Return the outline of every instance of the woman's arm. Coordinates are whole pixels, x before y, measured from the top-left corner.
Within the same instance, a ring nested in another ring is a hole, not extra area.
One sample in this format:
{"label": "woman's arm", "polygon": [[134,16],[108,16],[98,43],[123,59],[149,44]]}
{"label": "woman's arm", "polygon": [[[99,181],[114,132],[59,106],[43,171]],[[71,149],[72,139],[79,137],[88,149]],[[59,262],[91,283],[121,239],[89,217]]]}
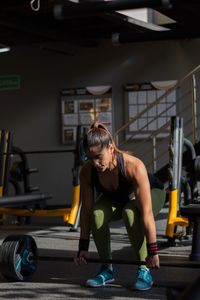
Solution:
{"label": "woman's arm", "polygon": [[141,217],[143,222],[146,235],[147,243],[152,243],[156,242],[157,237],[156,236],[156,227],[152,209],[152,204],[150,186],[148,176],[146,169],[144,165],[140,160],[138,164],[135,169],[135,173],[136,189],[135,191],[136,197],[138,201],[139,208],[141,212]]}
{"label": "woman's arm", "polygon": [[87,162],[82,168],[80,174],[81,196],[82,203],[81,207],[80,218],[80,237],[79,241],[78,252],[75,258],[74,259],[75,264],[78,265],[85,264],[87,263],[89,244],[90,232],[91,226],[90,222],[91,216],[91,211],[93,203],[93,189],[91,181],[91,165]]}
{"label": "woman's arm", "polygon": [[146,168],[141,160],[134,157],[129,159],[128,160],[127,167],[127,171],[129,178],[134,182],[135,188],[135,194],[141,214],[141,219],[143,223],[147,242],[147,252],[148,250],[147,265],[149,267],[159,267],[159,262],[157,242],[156,227],[155,221],[152,209],[152,205],[150,185]]}
{"label": "woman's arm", "polygon": [[81,170],[80,177],[81,193],[81,197],[82,203],[80,215],[80,230],[81,228],[80,237],[82,239],[89,239],[90,233],[90,221],[91,217],[90,216],[93,203],[94,199],[93,200],[94,194],[93,189],[91,181],[91,167],[90,163],[86,163]]}

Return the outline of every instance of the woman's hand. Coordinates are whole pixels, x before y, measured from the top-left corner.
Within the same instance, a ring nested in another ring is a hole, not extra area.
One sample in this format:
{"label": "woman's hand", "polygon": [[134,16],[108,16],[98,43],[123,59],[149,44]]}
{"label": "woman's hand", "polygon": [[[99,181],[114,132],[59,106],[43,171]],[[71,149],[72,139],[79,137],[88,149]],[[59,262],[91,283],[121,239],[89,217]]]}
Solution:
{"label": "woman's hand", "polygon": [[157,253],[156,255],[150,256],[151,255],[147,256],[146,260],[148,269],[149,268],[159,268],[160,266],[159,257]]}
{"label": "woman's hand", "polygon": [[83,265],[87,264],[87,260],[89,257],[89,252],[87,251],[79,251],[76,256],[75,258],[74,256],[74,261],[77,266]]}

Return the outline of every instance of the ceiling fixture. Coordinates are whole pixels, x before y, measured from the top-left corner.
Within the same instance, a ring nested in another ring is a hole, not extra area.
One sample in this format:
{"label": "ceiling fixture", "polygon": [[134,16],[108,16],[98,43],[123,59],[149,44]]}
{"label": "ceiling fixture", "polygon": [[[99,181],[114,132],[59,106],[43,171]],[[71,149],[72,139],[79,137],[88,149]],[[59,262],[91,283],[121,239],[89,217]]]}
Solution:
{"label": "ceiling fixture", "polygon": [[40,0],[31,0],[30,3],[31,9],[34,11],[39,11],[40,7]]}
{"label": "ceiling fixture", "polygon": [[166,31],[170,30],[170,29],[155,23],[155,17],[156,11],[153,10],[148,8],[142,8],[138,9],[133,9],[121,10],[115,11],[119,14],[123,15],[127,22],[143,27],[150,30],[157,31]]}
{"label": "ceiling fixture", "polygon": [[0,43],[0,53],[2,53],[10,51],[10,47]]}

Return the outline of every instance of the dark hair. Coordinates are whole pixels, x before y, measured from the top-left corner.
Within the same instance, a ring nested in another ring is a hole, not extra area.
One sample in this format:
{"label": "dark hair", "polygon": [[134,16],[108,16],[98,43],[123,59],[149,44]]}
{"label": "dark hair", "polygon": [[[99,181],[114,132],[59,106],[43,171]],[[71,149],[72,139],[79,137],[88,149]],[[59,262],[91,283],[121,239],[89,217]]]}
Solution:
{"label": "dark hair", "polygon": [[99,146],[101,150],[102,149],[108,147],[111,142],[114,146],[116,151],[117,149],[115,143],[112,136],[110,132],[105,125],[99,122],[100,121],[95,121],[91,126],[89,130],[85,135],[83,139],[83,147],[85,151],[89,149],[90,147]]}

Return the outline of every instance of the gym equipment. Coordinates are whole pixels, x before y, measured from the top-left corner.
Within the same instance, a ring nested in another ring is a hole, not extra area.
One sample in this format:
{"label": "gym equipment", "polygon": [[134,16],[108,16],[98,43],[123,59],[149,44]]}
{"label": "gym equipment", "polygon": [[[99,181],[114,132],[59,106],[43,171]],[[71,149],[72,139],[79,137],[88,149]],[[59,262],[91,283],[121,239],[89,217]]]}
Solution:
{"label": "gym equipment", "polygon": [[[102,260],[94,258],[90,258],[86,260],[89,263],[103,263],[125,265],[133,265],[137,266],[142,265],[146,265],[146,262],[144,261],[123,260],[117,259],[106,260]],[[200,268],[200,264],[195,262],[195,263],[190,262],[184,263],[178,263],[174,261],[172,262],[161,262],[160,266],[163,267],[168,267],[187,268]],[[41,261],[47,261],[66,262],[73,262],[75,258],[71,257],[58,257],[42,256],[38,256],[38,260]]]}
{"label": "gym equipment", "polygon": [[188,227],[189,223],[188,219],[179,215],[180,192],[181,188],[181,183],[182,161],[183,137],[183,119],[179,117],[172,117],[171,120],[171,135],[170,133],[171,138],[169,148],[169,157],[170,155],[169,164],[169,211],[166,229],[166,235],[168,238],[169,243],[172,243],[176,237],[180,237],[184,234],[183,230],[180,232],[176,232],[177,225],[183,228]]}
{"label": "gym equipment", "polygon": [[36,168],[30,168],[29,165],[27,157],[22,150],[18,147],[13,146],[12,149],[13,153],[13,157],[14,155],[20,158],[20,160],[14,161],[11,165],[10,170],[10,174],[9,183],[12,179],[13,183],[14,181],[16,186],[18,182],[22,182],[23,184],[23,192],[25,193],[29,193],[34,192],[39,190],[39,188],[35,186],[31,186],[30,181],[30,174],[38,172],[38,169]]}
{"label": "gym equipment", "polygon": [[[170,160],[170,203],[169,212],[166,230],[166,235],[171,243],[176,236],[180,237],[183,232],[179,233],[175,233],[176,226],[188,227],[190,221],[193,225],[192,248],[190,256],[190,260],[200,261],[200,158],[196,154],[195,148],[190,141],[183,137],[183,120],[178,117],[172,118],[171,129]],[[183,145],[189,150],[190,158],[189,155],[185,161],[185,169],[187,175],[184,181],[185,185],[185,190],[181,189],[182,168]],[[180,195],[181,191],[184,191],[184,197],[186,197],[183,205],[181,204]],[[182,214],[178,216],[178,218],[176,214]]]}
{"label": "gym equipment", "polygon": [[[18,235],[14,236],[9,236],[3,241],[0,254],[0,271],[5,278],[12,280],[23,281],[29,279],[36,272],[38,261],[44,261],[67,262],[73,262],[75,258],[71,257],[58,257],[42,256],[38,256],[37,246],[32,236],[26,235]],[[145,265],[147,262],[137,261],[132,261],[116,259],[108,260],[104,261],[97,259],[93,258],[86,260],[90,263],[109,263],[125,265]],[[200,263],[196,262],[189,262],[181,263],[175,261],[171,262],[161,262],[161,267],[166,267],[189,268],[200,268]]]}
{"label": "gym equipment", "polygon": [[11,207],[25,205],[32,205],[45,200],[47,199],[51,199],[52,197],[52,195],[48,194],[39,193],[37,194],[29,194],[13,196],[1,197],[0,202],[0,207]]}
{"label": "gym equipment", "polygon": [[[12,280],[23,281],[29,278],[36,271],[37,267],[37,260],[33,259],[37,257],[37,246],[34,239],[30,236],[26,235],[13,235],[7,237],[3,242],[3,246],[1,247],[0,264],[0,269],[5,278]],[[6,207],[17,206],[22,205],[31,206],[39,202],[52,198],[51,195],[39,193],[40,194],[32,194],[26,195],[1,197],[0,203],[0,207]]]}
{"label": "gym equipment", "polygon": [[182,215],[186,215],[193,223],[193,228],[192,245],[192,249],[190,255],[190,260],[200,261],[200,204],[190,204],[180,208]]}
{"label": "gym equipment", "polygon": [[182,216],[186,216],[193,225],[192,248],[190,256],[190,260],[200,261],[200,158],[196,154],[195,148],[192,143],[188,140],[184,138],[183,143],[185,147],[189,150],[185,155],[185,167],[186,177],[185,181],[187,185],[186,191],[184,195],[184,201],[184,205],[180,205],[179,209]]}
{"label": "gym equipment", "polygon": [[[18,280],[22,281],[29,277],[36,271],[37,267],[37,260],[32,259],[37,256],[37,246],[33,238],[29,236],[21,235],[19,236],[10,236],[4,240],[4,245],[1,249],[1,261],[0,266],[2,273],[7,279],[12,280]],[[31,212],[33,205],[40,202],[40,203],[53,197],[49,194],[45,194],[41,193],[35,194],[28,193],[23,195],[7,196],[8,192],[9,174],[10,169],[11,155],[0,155],[0,208],[1,206],[0,212],[3,208],[2,207],[17,207],[25,205],[28,207]],[[12,134],[4,130],[0,132],[0,154],[7,153],[11,151]],[[22,252],[23,256],[19,256]],[[26,179],[26,185],[28,182]],[[28,192],[28,189],[25,190]]]}
{"label": "gym equipment", "polygon": [[81,146],[83,135],[85,129],[81,126],[77,126],[77,135],[76,139],[77,141],[75,150],[66,150],[28,151],[24,152],[19,148],[13,147],[7,151],[2,150],[0,158],[5,157],[12,155],[18,155],[20,159],[11,169],[10,182],[15,186],[15,190],[18,191],[19,189],[19,185],[17,181],[17,178],[24,183],[24,187],[25,193],[29,193],[37,190],[37,187],[31,187],[30,184],[29,174],[33,172],[37,171],[37,169],[30,169],[28,165],[27,154],[46,154],[51,153],[70,152],[74,152],[74,165],[72,170],[73,178],[73,197],[71,207],[57,208],[37,208],[31,210],[26,208],[0,208],[0,212],[4,215],[10,215],[20,217],[57,217],[62,216],[65,224],[70,226],[70,230],[77,230],[79,222],[79,216],[81,203],[80,198],[80,188],[79,175],[81,167],[85,160]]}
{"label": "gym equipment", "polygon": [[187,147],[190,151],[190,157],[188,156],[186,157],[185,162],[186,167],[185,168],[188,174],[187,176],[190,187],[191,201],[185,205],[181,207],[180,206],[180,211],[183,216],[187,216],[187,217],[193,225],[192,247],[190,256],[190,260],[193,260],[200,261],[200,156],[197,156],[196,153],[195,149],[192,143],[187,140],[184,140]]}
{"label": "gym equipment", "polygon": [[12,138],[12,134],[10,131],[4,130],[0,130],[0,197],[4,195],[7,195],[8,191],[8,183],[10,164],[11,159],[10,155],[3,155],[4,153],[6,154],[11,151]]}
{"label": "gym equipment", "polygon": [[24,281],[28,279],[36,272],[37,268],[37,246],[34,239],[28,235],[13,235],[8,237],[3,241],[3,245],[1,249],[0,265],[0,269],[3,276],[7,279],[13,281]]}
{"label": "gym equipment", "polygon": [[[54,149],[56,150],[35,150],[23,151],[21,150],[23,154],[27,155],[34,154],[32,155],[37,154],[45,154],[62,153],[70,153],[74,151],[72,150],[58,150]],[[5,152],[1,153],[2,156],[11,155],[17,154],[16,153],[15,149],[18,147],[12,147],[10,151],[11,152]],[[20,149],[19,147],[18,149]]]}

